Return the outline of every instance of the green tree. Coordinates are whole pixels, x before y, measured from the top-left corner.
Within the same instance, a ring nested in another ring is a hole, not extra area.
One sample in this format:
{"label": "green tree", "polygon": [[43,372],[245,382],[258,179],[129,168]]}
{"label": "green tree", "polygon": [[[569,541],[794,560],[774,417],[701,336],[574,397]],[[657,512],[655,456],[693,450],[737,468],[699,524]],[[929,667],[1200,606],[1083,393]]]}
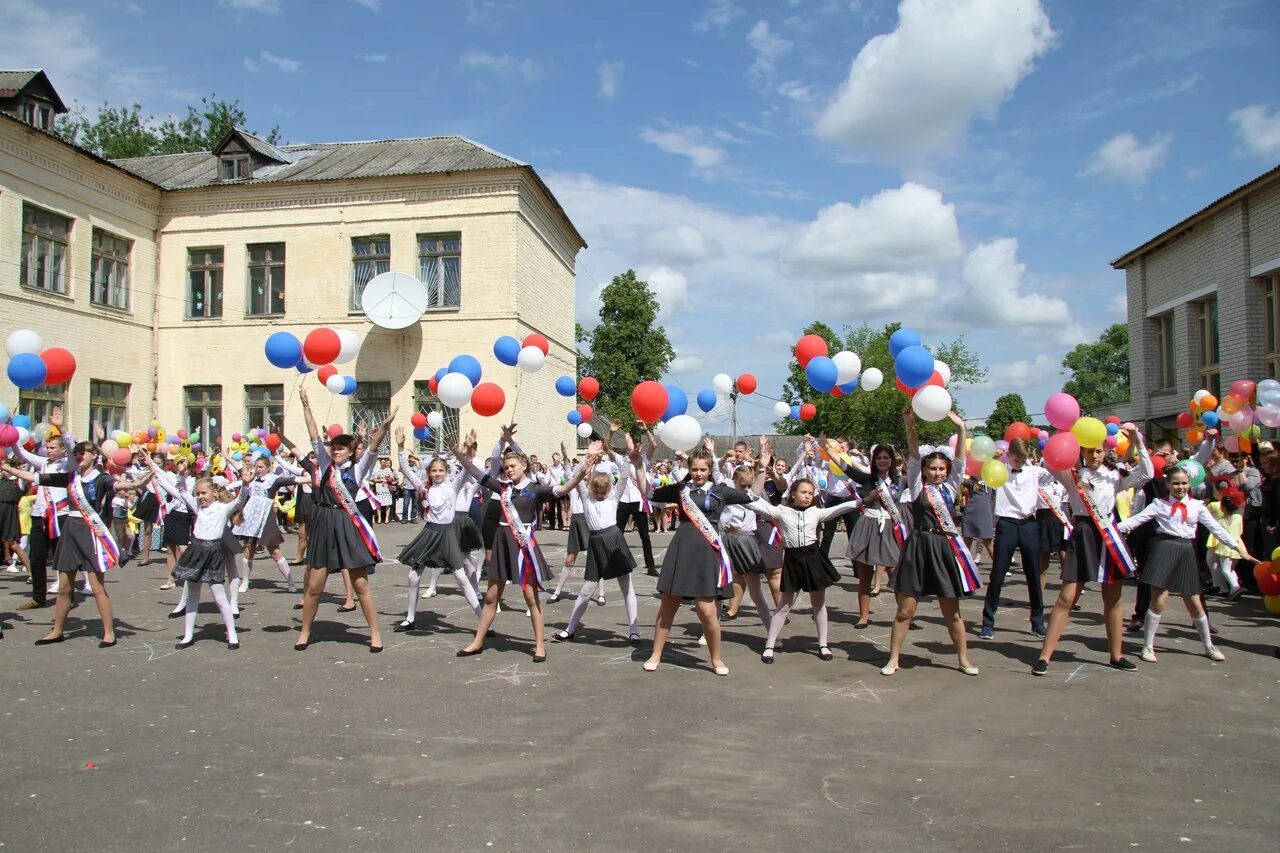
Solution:
{"label": "green tree", "polygon": [[1083,413],[1091,415],[1105,414],[1108,405],[1129,400],[1129,349],[1128,326],[1119,322],[1105,329],[1096,342],[1077,345],[1065,356],[1062,365],[1070,374],[1062,390],[1075,397],[1079,403]]}
{"label": "green tree", "polygon": [[1011,393],[1000,396],[995,402],[993,410],[986,420],[986,433],[995,439],[1002,439],[1008,426],[1016,422],[1031,423],[1024,400],[1019,394]]}
{"label": "green tree", "polygon": [[600,391],[593,405],[597,412],[619,420],[627,431],[634,430],[636,422],[630,403],[631,392],[640,381],[659,379],[676,355],[664,329],[656,324],[658,304],[647,283],[637,278],[633,269],[614,277],[601,293],[600,322],[590,332],[578,325],[576,331],[577,342],[589,347],[589,355],[579,350],[579,370],[581,375],[594,375],[600,383]]}
{"label": "green tree", "polygon": [[[54,131],[63,139],[108,159],[116,159],[151,155],[211,151],[231,127],[246,127],[247,117],[239,101],[224,101],[212,95],[202,99],[199,107],[189,106],[185,117],[160,120],[144,116],[140,104],[118,107],[104,103],[91,118],[82,107],[58,118]],[[275,145],[280,141],[279,127],[274,127],[263,139]]]}

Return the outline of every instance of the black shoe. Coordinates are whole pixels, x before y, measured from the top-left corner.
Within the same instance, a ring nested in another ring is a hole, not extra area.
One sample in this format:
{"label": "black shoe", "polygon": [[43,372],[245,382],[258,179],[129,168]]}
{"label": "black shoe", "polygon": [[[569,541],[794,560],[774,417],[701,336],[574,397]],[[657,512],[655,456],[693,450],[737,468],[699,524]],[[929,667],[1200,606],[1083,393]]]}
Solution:
{"label": "black shoe", "polygon": [[194,644],[194,639],[186,641],[180,641],[175,644],[175,649],[181,650],[189,647]]}
{"label": "black shoe", "polygon": [[766,664],[774,664],[774,649],[770,648],[766,648],[761,655],[762,662]]}
{"label": "black shoe", "polygon": [[304,607],[304,605],[300,603],[296,603],[292,606],[294,610],[302,610]]}
{"label": "black shoe", "polygon": [[383,645],[376,646],[370,645],[369,648],[370,653],[375,653],[373,654],[381,653],[384,649]]}
{"label": "black shoe", "polygon": [[659,577],[660,573],[656,567],[648,567],[646,571],[646,575],[653,577]]}
{"label": "black shoe", "polygon": [[398,633],[403,632],[409,632],[416,631],[416,623],[408,620],[404,620],[394,626],[393,631]]}
{"label": "black shoe", "polygon": [[1130,620],[1129,624],[1126,627],[1125,632],[1131,634],[1142,633],[1144,629],[1144,622],[1136,618]]}
{"label": "black shoe", "polygon": [[309,641],[304,642],[298,642],[294,644],[294,649],[298,651],[305,651],[309,645]]}
{"label": "black shoe", "polygon": [[1044,659],[1039,659],[1032,667],[1031,671],[1034,676],[1042,676],[1047,674],[1048,670],[1048,661]]}
{"label": "black shoe", "polygon": [[65,635],[60,634],[56,637],[50,638],[44,638],[34,641],[33,645],[40,646],[61,643],[65,641]]}
{"label": "black shoe", "polygon": [[558,631],[553,636],[553,640],[560,642],[570,641],[574,641],[575,634],[565,631]]}
{"label": "black shoe", "polygon": [[859,621],[853,626],[855,630],[863,630],[869,627],[870,622],[869,621],[863,622]]}
{"label": "black shoe", "polygon": [[352,612],[357,609],[355,605],[349,606],[351,607],[341,606],[337,607],[337,612],[342,613]]}
{"label": "black shoe", "polygon": [[547,657],[545,653],[542,654],[534,654],[532,657],[532,661],[536,663],[546,662]]}
{"label": "black shoe", "polygon": [[630,644],[633,646],[638,646],[642,643],[640,635],[636,634],[630,634]]}
{"label": "black shoe", "polygon": [[180,618],[185,614],[185,610],[179,610],[175,611],[172,611],[167,614],[167,618],[172,619]]}
{"label": "black shoe", "polygon": [[455,657],[466,657],[478,655],[484,651],[483,647],[475,650],[460,649],[456,653]]}
{"label": "black shoe", "polygon": [[99,642],[98,647],[100,649],[113,647],[117,645],[118,640],[112,639],[114,640],[108,641],[103,640]]}
{"label": "black shoe", "polygon": [[922,630],[921,626],[913,621],[909,625],[909,630]]}
{"label": "black shoe", "polygon": [[1126,672],[1132,672],[1137,670],[1139,668],[1131,661],[1123,657],[1116,660],[1111,660],[1109,665],[1115,669]]}
{"label": "black shoe", "polygon": [[825,661],[829,661],[833,659],[833,654],[828,647],[821,647],[819,651],[819,656],[821,660]]}
{"label": "black shoe", "polygon": [[237,650],[241,647],[239,642],[232,642],[227,644],[227,650]]}

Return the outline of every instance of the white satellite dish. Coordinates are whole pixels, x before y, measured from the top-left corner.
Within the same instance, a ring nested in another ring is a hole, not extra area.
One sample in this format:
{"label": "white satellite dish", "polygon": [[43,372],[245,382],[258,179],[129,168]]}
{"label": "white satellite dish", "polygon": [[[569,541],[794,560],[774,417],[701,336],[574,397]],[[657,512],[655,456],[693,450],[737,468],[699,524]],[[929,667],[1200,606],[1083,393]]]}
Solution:
{"label": "white satellite dish", "polygon": [[361,308],[370,321],[380,328],[399,330],[406,328],[420,321],[427,307],[427,291],[425,285],[413,276],[398,272],[388,272],[377,275],[369,281],[362,293]]}

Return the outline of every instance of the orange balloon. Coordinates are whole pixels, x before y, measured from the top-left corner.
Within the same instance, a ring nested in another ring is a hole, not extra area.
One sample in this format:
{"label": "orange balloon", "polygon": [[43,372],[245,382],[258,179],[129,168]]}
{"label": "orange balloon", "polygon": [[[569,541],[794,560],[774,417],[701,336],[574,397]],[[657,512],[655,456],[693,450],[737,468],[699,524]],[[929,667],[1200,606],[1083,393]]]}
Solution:
{"label": "orange balloon", "polygon": [[1187,431],[1186,441],[1190,444],[1198,444],[1203,440],[1203,436],[1201,430],[1197,428],[1193,428]]}
{"label": "orange balloon", "polygon": [[1188,406],[1188,410],[1194,415],[1199,415],[1201,410],[1199,406],[1195,400],[1190,400]]}
{"label": "orange balloon", "polygon": [[1242,410],[1245,405],[1245,401],[1241,398],[1234,395],[1229,394],[1222,399],[1221,406],[1224,412],[1228,414],[1234,414]]}
{"label": "orange balloon", "polygon": [[1201,398],[1200,406],[1203,411],[1210,411],[1217,408],[1218,404],[1217,398],[1210,394]]}
{"label": "orange balloon", "polygon": [[1265,575],[1273,573],[1273,566],[1271,562],[1262,562],[1254,565],[1253,574],[1255,580],[1260,580]]}
{"label": "orange balloon", "polygon": [[1240,451],[1244,453],[1250,453],[1252,449],[1252,445],[1250,439],[1241,436],[1238,440]]}

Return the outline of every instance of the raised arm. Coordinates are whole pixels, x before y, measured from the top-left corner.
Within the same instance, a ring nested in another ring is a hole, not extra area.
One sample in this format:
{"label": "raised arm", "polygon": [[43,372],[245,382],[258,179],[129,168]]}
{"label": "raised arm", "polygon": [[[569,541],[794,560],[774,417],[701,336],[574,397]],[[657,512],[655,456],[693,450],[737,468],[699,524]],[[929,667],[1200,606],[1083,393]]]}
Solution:
{"label": "raised arm", "polygon": [[1136,467],[1120,480],[1116,490],[1121,491],[1131,488],[1138,488],[1150,481],[1154,476],[1154,467],[1141,435],[1135,426],[1131,426],[1124,431],[1130,442],[1130,446],[1137,448],[1138,458]]}
{"label": "raised arm", "polygon": [[948,480],[954,488],[958,486],[964,474],[967,455],[967,427],[964,420],[955,411],[949,412],[949,418],[956,427],[956,447],[950,476]]}
{"label": "raised arm", "polygon": [[367,446],[367,454],[376,461],[378,450],[386,436],[398,412],[398,406],[393,406],[385,419],[378,425],[370,439]]}
{"label": "raised arm", "polygon": [[1241,539],[1229,531],[1208,511],[1207,506],[1201,503],[1198,511],[1197,520],[1199,524],[1203,525],[1221,542],[1240,554],[1242,558],[1255,563],[1260,561],[1248,552]]}
{"label": "raised arm", "polygon": [[6,474],[28,483],[35,484],[40,482],[40,475],[33,472],[15,468],[5,463],[0,463],[0,470]]}
{"label": "raised arm", "polygon": [[1128,533],[1155,518],[1158,508],[1158,501],[1153,501],[1140,512],[1131,516],[1127,519],[1117,526],[1121,533]]}
{"label": "raised arm", "polygon": [[907,438],[908,457],[911,458],[919,459],[919,444],[916,423],[916,417],[914,412],[909,404],[904,411],[904,421]]}
{"label": "raised arm", "polygon": [[299,388],[299,398],[303,408],[304,417],[304,421],[308,430],[309,436],[313,444],[320,438],[320,433],[309,404],[309,398],[305,388]]}

